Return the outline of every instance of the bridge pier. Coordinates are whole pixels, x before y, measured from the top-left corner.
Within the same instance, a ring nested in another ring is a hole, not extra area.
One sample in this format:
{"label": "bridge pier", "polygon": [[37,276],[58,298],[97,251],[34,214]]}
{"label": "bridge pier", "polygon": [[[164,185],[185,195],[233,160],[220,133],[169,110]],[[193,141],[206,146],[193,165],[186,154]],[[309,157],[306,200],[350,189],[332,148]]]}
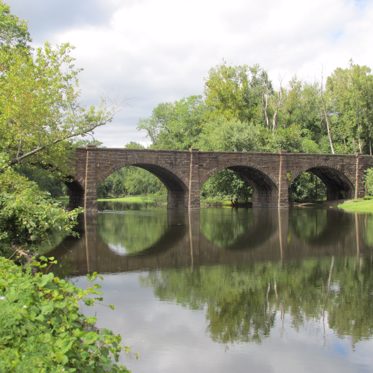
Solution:
{"label": "bridge pier", "polygon": [[188,210],[199,209],[200,207],[200,187],[201,189],[200,181],[200,177],[199,170],[200,172],[199,156],[199,152],[194,149],[190,149],[189,167],[188,198],[188,202],[187,206]]}
{"label": "bridge pier", "polygon": [[92,215],[97,214],[97,176],[96,171],[97,167],[97,163],[95,147],[88,146],[87,148],[85,162],[84,195],[84,199],[83,204],[84,210],[87,215]]}
{"label": "bridge pier", "polygon": [[170,209],[184,209],[188,207],[188,194],[184,191],[182,191],[168,190],[167,195],[167,208]]}

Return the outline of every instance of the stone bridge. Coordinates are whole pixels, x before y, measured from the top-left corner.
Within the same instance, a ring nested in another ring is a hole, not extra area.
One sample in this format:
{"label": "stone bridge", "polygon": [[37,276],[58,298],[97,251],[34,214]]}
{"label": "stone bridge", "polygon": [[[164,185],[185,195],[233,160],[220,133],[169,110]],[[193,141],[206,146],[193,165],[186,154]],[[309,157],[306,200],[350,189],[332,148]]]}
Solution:
{"label": "stone bridge", "polygon": [[289,188],[293,181],[303,172],[311,172],[320,178],[326,186],[328,201],[362,197],[364,193],[364,173],[366,169],[373,166],[373,157],[364,155],[343,155],[284,153],[212,152],[201,152],[196,150],[184,151],[141,150],[98,148],[90,146],[76,150],[73,167],[72,180],[68,185],[71,207],[84,206],[86,213],[97,213],[97,185],[105,180],[109,175],[125,166],[134,166],[142,168],[150,172],[159,178],[168,190],[168,207],[194,209],[200,207],[200,191],[205,181],[217,172],[228,169],[233,171],[253,188],[253,194],[252,201],[253,207],[287,207],[289,203]]}

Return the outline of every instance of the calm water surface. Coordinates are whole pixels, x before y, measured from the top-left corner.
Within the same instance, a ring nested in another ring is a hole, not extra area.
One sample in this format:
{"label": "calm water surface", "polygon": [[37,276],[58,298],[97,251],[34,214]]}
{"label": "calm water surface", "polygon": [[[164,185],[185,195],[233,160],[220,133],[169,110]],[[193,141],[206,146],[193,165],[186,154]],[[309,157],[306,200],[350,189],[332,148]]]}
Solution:
{"label": "calm water surface", "polygon": [[348,214],[330,209],[293,209],[289,211],[240,209],[205,209],[190,215],[154,208],[104,212],[88,222],[85,234],[78,240],[66,240],[51,253],[59,258],[61,263],[60,273],[69,276],[78,286],[86,286],[85,273],[96,271],[104,274],[102,284],[106,304],[116,304],[115,312],[102,305],[85,312],[96,313],[101,327],[107,327],[122,335],[125,344],[139,354],[139,359],[125,355],[122,360],[134,373],[235,372],[373,372],[373,216]]}

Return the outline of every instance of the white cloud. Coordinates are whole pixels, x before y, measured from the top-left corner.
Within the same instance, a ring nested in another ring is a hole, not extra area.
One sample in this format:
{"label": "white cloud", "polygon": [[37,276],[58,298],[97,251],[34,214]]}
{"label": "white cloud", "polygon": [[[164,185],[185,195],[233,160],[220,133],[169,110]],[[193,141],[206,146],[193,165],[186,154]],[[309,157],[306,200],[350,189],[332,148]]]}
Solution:
{"label": "white cloud", "polygon": [[[112,1],[96,0],[89,14],[85,13],[86,7],[81,5],[81,15],[70,16],[72,9],[62,14],[57,26],[53,29],[53,22],[48,21],[49,35],[45,30],[41,16],[34,8],[29,13],[31,31],[42,28],[47,39],[57,42],[68,41],[77,47],[75,53],[79,65],[85,69],[81,77],[81,84],[85,102],[98,101],[99,96],[104,96],[118,103],[122,109],[112,124],[98,131],[96,136],[108,146],[121,146],[130,140],[144,141],[144,135],[135,129],[139,118],[149,116],[153,107],[159,103],[178,99],[193,94],[202,94],[204,81],[209,69],[225,60],[230,64],[259,64],[267,70],[276,85],[280,78],[285,82],[295,74],[308,80],[320,79],[322,71],[325,76],[338,66],[346,66],[350,57],[357,63],[369,65],[373,58],[370,38],[373,33],[373,1],[335,0],[264,0],[259,2],[251,0],[166,0]],[[105,15],[95,14],[104,8],[102,4],[107,4]],[[39,5],[50,2],[46,0],[38,0]],[[19,4],[21,0],[13,0],[9,3]],[[27,18],[27,8],[21,16]],[[44,9],[43,18],[49,19]]]}

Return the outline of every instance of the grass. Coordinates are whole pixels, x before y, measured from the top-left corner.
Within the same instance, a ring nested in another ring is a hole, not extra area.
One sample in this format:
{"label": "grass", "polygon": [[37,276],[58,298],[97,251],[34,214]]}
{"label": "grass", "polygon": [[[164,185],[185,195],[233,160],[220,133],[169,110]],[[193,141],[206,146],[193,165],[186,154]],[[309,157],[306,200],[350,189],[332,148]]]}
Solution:
{"label": "grass", "polygon": [[138,204],[157,203],[161,203],[166,202],[166,197],[167,196],[163,195],[153,194],[155,195],[147,195],[127,196],[115,198],[102,198],[98,199],[98,202],[112,202],[125,203]]}
{"label": "grass", "polygon": [[372,196],[368,196],[360,199],[357,199],[349,200],[343,203],[338,205],[338,207],[348,212],[372,213],[373,213],[373,198]]}
{"label": "grass", "polygon": [[201,200],[201,205],[204,207],[213,207],[211,206],[220,207],[227,207],[227,206],[231,207],[231,201],[229,198],[219,197],[202,197]]}
{"label": "grass", "polygon": [[[166,195],[152,194],[148,195],[144,195],[128,196],[113,198],[102,198],[98,199],[98,202],[109,202],[119,203],[142,204],[165,204],[167,199]],[[215,197],[210,197],[201,199],[201,203],[203,207],[216,206],[222,207],[225,206],[231,206],[231,201],[229,198]]]}

